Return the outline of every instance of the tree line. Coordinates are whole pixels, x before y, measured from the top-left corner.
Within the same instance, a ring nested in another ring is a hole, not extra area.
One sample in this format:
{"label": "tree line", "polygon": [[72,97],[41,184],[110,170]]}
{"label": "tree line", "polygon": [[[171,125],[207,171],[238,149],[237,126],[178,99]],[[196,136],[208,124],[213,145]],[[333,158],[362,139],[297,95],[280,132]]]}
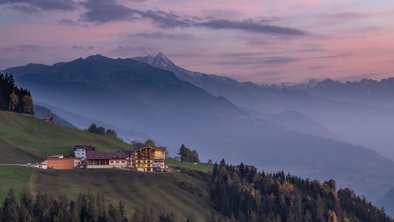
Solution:
{"label": "tree line", "polygon": [[294,222],[339,222],[362,221],[369,222],[392,222],[393,220],[387,216],[383,209],[379,209],[375,207],[363,197],[359,197],[351,189],[341,189],[337,191],[335,181],[331,180],[322,183],[317,180],[302,179],[295,176],[287,175],[283,172],[273,173],[257,172],[256,168],[252,166],[247,166],[242,163],[238,166],[227,165],[223,159],[219,164],[215,164],[213,170],[209,189],[211,201],[216,209],[232,221],[239,221]]}
{"label": "tree line", "polygon": [[27,89],[19,88],[15,85],[15,81],[12,75],[8,74],[4,74],[0,73],[0,110],[4,110],[14,112],[30,114],[33,114],[33,102],[31,94]]}
{"label": "tree line", "polygon": [[196,150],[192,150],[184,145],[185,144],[182,144],[179,151],[179,154],[181,158],[181,161],[190,162],[194,162],[198,163],[199,162],[199,158],[198,154]]}
{"label": "tree line", "polygon": [[120,137],[119,139],[117,132],[114,130],[108,128],[108,129],[105,128],[101,126],[97,126],[97,124],[93,123],[85,130],[85,131],[96,134],[109,136],[115,139],[120,140],[122,139]]}
{"label": "tree line", "polygon": [[[153,209],[143,208],[136,208],[132,213],[128,214],[125,209],[125,205],[121,202],[115,205],[106,202],[103,194],[91,195],[93,194],[79,194],[76,199],[69,199],[65,194],[57,197],[43,193],[32,195],[28,189],[25,189],[18,198],[15,194],[13,190],[9,191],[0,210],[0,222],[43,222],[47,221],[60,222],[143,222],[171,222],[175,221],[174,215],[170,213],[153,211]],[[185,221],[193,221],[190,218]]]}

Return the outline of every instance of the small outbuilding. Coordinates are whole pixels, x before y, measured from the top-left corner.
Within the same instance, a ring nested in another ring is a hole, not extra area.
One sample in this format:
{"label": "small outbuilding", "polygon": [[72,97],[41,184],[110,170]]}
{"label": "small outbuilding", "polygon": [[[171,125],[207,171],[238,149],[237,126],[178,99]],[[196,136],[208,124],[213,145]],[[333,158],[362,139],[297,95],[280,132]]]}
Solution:
{"label": "small outbuilding", "polygon": [[62,156],[56,157],[58,156],[51,156],[53,157],[49,157],[46,161],[48,170],[49,169],[56,169],[60,170],[71,169],[77,168],[76,167],[81,164],[81,160],[76,158],[66,158]]}

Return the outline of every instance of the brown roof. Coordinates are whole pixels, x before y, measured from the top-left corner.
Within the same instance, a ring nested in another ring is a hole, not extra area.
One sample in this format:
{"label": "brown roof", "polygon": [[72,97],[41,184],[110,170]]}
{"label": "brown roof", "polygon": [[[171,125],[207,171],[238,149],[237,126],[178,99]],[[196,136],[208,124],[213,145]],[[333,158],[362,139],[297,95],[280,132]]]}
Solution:
{"label": "brown roof", "polygon": [[111,153],[104,152],[88,151],[86,154],[86,159],[89,160],[97,160],[114,159],[125,159],[129,156],[123,152]]}

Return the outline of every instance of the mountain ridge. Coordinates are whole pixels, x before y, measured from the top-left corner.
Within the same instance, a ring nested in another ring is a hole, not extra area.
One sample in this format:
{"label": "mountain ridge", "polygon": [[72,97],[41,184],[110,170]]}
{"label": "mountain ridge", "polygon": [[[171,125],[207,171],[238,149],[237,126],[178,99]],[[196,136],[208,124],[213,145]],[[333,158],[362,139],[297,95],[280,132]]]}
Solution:
{"label": "mountain ridge", "polygon": [[[306,116],[331,132],[345,139],[349,143],[366,146],[394,160],[394,153],[391,148],[394,138],[390,132],[394,131],[394,91],[393,78],[384,79],[379,81],[375,80],[365,80],[343,83],[332,80],[311,80],[307,83],[287,85],[260,85],[249,82],[241,82],[225,77],[217,77],[219,75],[203,74],[187,70],[180,67],[176,67],[171,70],[180,78],[189,81],[215,95],[222,95],[238,106],[248,110],[253,110],[259,113],[280,113],[290,111],[294,111]],[[298,129],[290,128],[299,132],[306,132],[302,127]],[[136,57],[143,62],[143,57]],[[370,127],[364,127],[366,122]],[[191,74],[195,78],[188,78]],[[262,118],[258,114],[255,118]],[[327,135],[321,134],[320,136],[327,137]],[[309,132],[313,129],[311,125]]]}

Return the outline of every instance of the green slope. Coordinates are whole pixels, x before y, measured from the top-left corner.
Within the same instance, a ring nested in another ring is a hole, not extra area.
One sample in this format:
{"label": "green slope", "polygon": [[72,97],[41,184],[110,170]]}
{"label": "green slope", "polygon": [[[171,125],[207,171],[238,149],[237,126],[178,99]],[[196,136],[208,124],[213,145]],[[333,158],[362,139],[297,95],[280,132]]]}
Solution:
{"label": "green slope", "polygon": [[[207,183],[196,179],[179,172],[175,173],[142,173],[123,170],[100,169],[92,170],[68,170],[60,171],[35,169],[17,166],[0,166],[0,200],[4,200],[9,189],[13,188],[18,195],[25,187],[30,188],[33,193],[44,192],[50,194],[59,195],[66,194],[69,198],[74,198],[80,193],[90,193],[94,195],[98,193],[103,193],[106,201],[117,205],[121,200],[125,205],[126,212],[131,215],[136,208],[141,208],[152,209],[155,213],[168,212],[174,214],[176,221],[185,221],[189,216],[193,216],[194,221],[206,221],[209,215],[214,215],[219,216],[219,213],[212,209],[209,200]],[[197,195],[181,188],[181,182],[185,181],[192,184],[201,190],[202,196]]]}
{"label": "green slope", "polygon": [[0,163],[25,163],[28,161],[38,161],[43,159],[49,155],[58,154],[65,154],[70,153],[73,147],[78,144],[89,144],[95,146],[101,150],[115,150],[130,149],[130,147],[126,144],[108,137],[96,135],[86,132],[74,129],[64,128],[35,118],[31,116],[0,111],[0,155],[6,158],[0,158]]}
{"label": "green slope", "polygon": [[98,169],[94,170],[70,170],[64,171],[42,170],[33,170],[30,182],[30,187],[33,192],[42,191],[57,194],[66,194],[73,197],[80,193],[91,193],[95,195],[98,192],[103,192],[106,200],[116,204],[120,201],[124,203],[129,214],[137,207],[144,207],[151,208],[156,212],[172,212],[178,220],[185,221],[189,215],[193,215],[196,221],[206,221],[206,215],[210,215],[211,211],[207,189],[207,184],[200,181],[193,183],[197,186],[202,190],[202,197],[182,189],[180,183],[183,181],[194,182],[195,179],[181,173],[142,173],[123,170]]}
{"label": "green slope", "polygon": [[22,149],[17,146],[10,144],[4,140],[0,137],[0,156],[1,156],[0,160],[0,164],[3,163],[22,163],[33,162],[37,160],[39,160],[39,156],[33,153],[31,153]]}
{"label": "green slope", "polygon": [[[9,189],[12,188],[16,193],[20,193],[23,189],[24,187],[28,187],[31,176],[33,169],[24,167],[14,166],[0,166],[0,203],[2,203]],[[2,148],[1,145],[0,148]]]}
{"label": "green slope", "polygon": [[167,158],[165,162],[166,165],[173,168],[177,168],[181,169],[182,168],[199,171],[203,172],[208,173],[212,172],[213,168],[213,164],[205,163],[200,163],[184,162],[175,160],[172,158]]}
{"label": "green slope", "polygon": [[[7,191],[12,188],[19,194],[24,187],[28,187],[34,192],[44,192],[56,194],[66,194],[71,197],[75,197],[79,193],[92,193],[103,192],[107,200],[115,204],[121,200],[125,205],[129,215],[135,207],[145,208],[151,208],[156,212],[170,212],[174,214],[177,221],[183,221],[192,214],[195,221],[206,221],[209,214],[220,215],[210,207],[207,183],[180,172],[172,173],[140,173],[127,170],[113,170],[109,169],[91,170],[73,170],[59,171],[35,169],[17,166],[7,166],[3,165],[39,161],[52,154],[62,154],[69,153],[75,144],[88,144],[96,146],[101,150],[109,150],[130,149],[129,145],[112,139],[108,137],[96,135],[78,130],[65,128],[42,121],[31,116],[0,111],[0,202],[3,201]],[[207,172],[211,170],[212,165],[205,164],[197,165],[169,160],[170,165]],[[192,193],[182,188],[181,182],[187,182],[200,190],[202,195]]]}

